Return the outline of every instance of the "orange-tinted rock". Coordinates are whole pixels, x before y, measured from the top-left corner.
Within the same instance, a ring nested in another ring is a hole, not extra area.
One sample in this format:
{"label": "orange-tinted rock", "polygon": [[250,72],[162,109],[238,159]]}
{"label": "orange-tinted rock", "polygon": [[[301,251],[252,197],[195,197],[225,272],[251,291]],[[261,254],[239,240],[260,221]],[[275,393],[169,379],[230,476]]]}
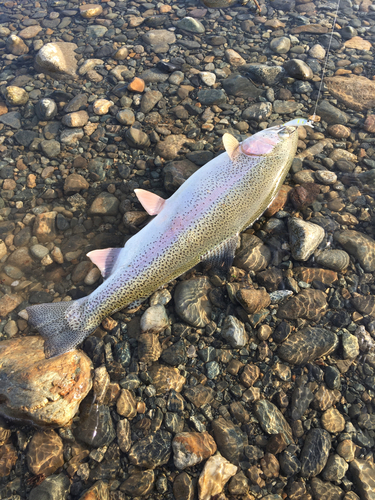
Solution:
{"label": "orange-tinted rock", "polygon": [[26,457],[28,467],[31,473],[35,475],[43,474],[47,476],[52,474],[60,467],[64,464],[63,451],[63,443],[61,439],[55,431],[50,430],[48,431],[36,432],[30,442],[28,448]]}
{"label": "orange-tinted rock", "polygon": [[41,426],[62,426],[68,423],[77,412],[80,403],[92,387],[91,374],[92,365],[90,359],[81,351],[75,350],[53,358],[45,359],[43,338],[30,336],[0,342],[0,359],[2,360],[0,368],[0,377],[3,381],[0,387],[0,414],[8,418],[31,422]]}
{"label": "orange-tinted rock", "polygon": [[186,380],[180,373],[178,369],[160,365],[155,364],[148,370],[158,395],[163,394],[172,389],[173,389],[177,392],[181,392]]}
{"label": "orange-tinted rock", "polygon": [[38,239],[39,243],[46,243],[52,241],[56,238],[55,219],[58,212],[52,211],[50,212],[46,212],[41,214],[37,214],[34,224],[33,229],[33,233]]}
{"label": "orange-tinted rock", "polygon": [[140,78],[136,77],[129,83],[128,88],[128,90],[136,92],[143,92],[145,88],[145,81]]}
{"label": "orange-tinted rock", "polygon": [[176,434],[173,440],[172,445],[174,456],[174,463],[177,469],[184,469],[195,465],[201,462],[216,453],[217,447],[215,442],[208,432],[199,433],[197,432],[183,432]]}
{"label": "orange-tinted rock", "polygon": [[285,206],[288,196],[289,193],[292,188],[290,186],[284,185],[283,185],[275,198],[265,212],[264,216],[269,217],[271,217]]}
{"label": "orange-tinted rock", "polygon": [[247,387],[251,387],[258,379],[260,375],[260,371],[259,367],[253,364],[247,364],[244,369],[240,377],[241,383]]}
{"label": "orange-tinted rock", "polygon": [[8,109],[4,101],[0,100],[0,116],[4,115],[4,114],[8,113]]}
{"label": "orange-tinted rock", "polygon": [[89,185],[89,184],[84,177],[78,174],[71,174],[65,179],[64,188],[64,192],[67,193],[74,193],[78,192],[83,189],[88,189]]}
{"label": "orange-tinted rock", "polygon": [[367,40],[365,40],[359,36],[356,36],[352,38],[346,41],[345,40],[344,46],[351,49],[364,50],[371,50],[372,44]]}
{"label": "orange-tinted rock", "polygon": [[80,496],[79,500],[109,500],[110,497],[109,486],[108,482],[100,480],[99,480],[92,486],[87,490],[84,492],[82,496]]}
{"label": "orange-tinted rock", "polygon": [[242,288],[237,291],[236,296],[237,299],[244,308],[249,314],[254,314],[267,307],[271,302],[270,296],[265,289],[258,289],[260,290],[252,289],[246,289]]}
{"label": "orange-tinted rock", "polygon": [[7,443],[0,447],[0,478],[5,477],[9,475],[17,460],[17,451],[11,443]]}
{"label": "orange-tinted rock", "polygon": [[16,294],[6,294],[1,297],[0,302],[0,317],[5,317],[17,307],[21,304],[22,300],[23,300],[22,297]]}
{"label": "orange-tinted rock", "polygon": [[362,76],[352,75],[348,77],[342,76],[335,76],[326,78],[325,83],[333,97],[344,103],[348,107],[353,110],[363,112],[374,107],[375,105],[375,81],[372,81]]}
{"label": "orange-tinted rock", "polygon": [[35,26],[30,26],[25,28],[18,33],[18,36],[24,39],[29,39],[33,38],[38,35],[41,30],[42,32],[42,27],[38,25],[33,25]]}
{"label": "orange-tinted rock", "polygon": [[117,412],[118,414],[127,418],[131,420],[136,416],[137,412],[137,404],[135,399],[133,395],[130,391],[126,389],[122,389],[119,397],[117,401]]}
{"label": "orange-tinted rock", "polygon": [[88,19],[99,16],[103,11],[103,7],[101,5],[97,4],[84,4],[86,5],[82,5],[79,7],[81,16],[84,18]]}
{"label": "orange-tinted rock", "polygon": [[292,28],[290,31],[292,34],[307,33],[320,34],[324,34],[328,32],[328,28],[319,24],[309,24],[307,25],[303,25]]}
{"label": "orange-tinted rock", "polygon": [[330,285],[338,279],[337,273],[335,271],[317,268],[306,268],[302,267],[300,268],[296,268],[294,273],[297,279],[305,282],[306,283],[310,283],[314,280],[318,280],[326,285]]}
{"label": "orange-tinted rock", "polygon": [[351,130],[343,125],[339,124],[333,124],[328,127],[327,130],[333,137],[341,139],[342,138],[347,138],[350,136]]}

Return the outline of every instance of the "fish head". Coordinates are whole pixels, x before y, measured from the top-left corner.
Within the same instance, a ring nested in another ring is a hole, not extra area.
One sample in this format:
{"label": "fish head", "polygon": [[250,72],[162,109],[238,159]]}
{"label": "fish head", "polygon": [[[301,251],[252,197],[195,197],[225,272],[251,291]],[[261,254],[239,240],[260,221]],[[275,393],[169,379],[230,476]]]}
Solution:
{"label": "fish head", "polygon": [[264,156],[276,154],[280,151],[287,150],[293,151],[293,156],[295,153],[298,137],[298,125],[291,125],[285,124],[265,129],[244,140],[240,145],[241,152],[247,156]]}

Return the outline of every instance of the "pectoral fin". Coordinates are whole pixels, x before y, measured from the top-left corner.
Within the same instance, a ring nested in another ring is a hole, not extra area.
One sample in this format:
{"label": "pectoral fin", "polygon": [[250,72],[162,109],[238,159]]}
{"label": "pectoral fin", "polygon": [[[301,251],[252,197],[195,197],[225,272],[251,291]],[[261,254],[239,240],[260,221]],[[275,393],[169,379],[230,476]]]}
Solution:
{"label": "pectoral fin", "polygon": [[237,139],[229,133],[225,133],[223,136],[223,144],[225,149],[231,160],[233,160],[236,155],[238,151],[239,143]]}
{"label": "pectoral fin", "polygon": [[139,201],[142,205],[149,215],[156,215],[161,212],[165,204],[165,200],[159,196],[149,191],[141,189],[135,189],[134,191]]}
{"label": "pectoral fin", "polygon": [[116,262],[120,252],[121,252],[122,248],[109,248],[105,249],[101,249],[92,251],[87,254],[90,259],[99,269],[104,279],[106,279],[112,272],[114,265]]}
{"label": "pectoral fin", "polygon": [[230,268],[232,264],[237,246],[239,241],[239,235],[237,234],[232,237],[224,241],[219,245],[201,257],[201,261],[207,264],[211,267],[217,268],[221,268],[226,270]]}

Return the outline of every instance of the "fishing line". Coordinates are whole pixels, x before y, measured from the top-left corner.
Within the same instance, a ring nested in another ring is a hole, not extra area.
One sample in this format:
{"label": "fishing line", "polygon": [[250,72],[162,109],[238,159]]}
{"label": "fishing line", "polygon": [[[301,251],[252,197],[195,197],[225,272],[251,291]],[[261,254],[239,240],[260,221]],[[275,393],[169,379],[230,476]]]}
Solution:
{"label": "fishing line", "polygon": [[336,23],[338,13],[340,4],[340,0],[338,0],[335,14],[331,32],[327,49],[327,51],[321,75],[321,79],[318,91],[318,95],[315,103],[313,115],[309,118],[314,122],[316,118],[316,114],[318,103],[321,93],[324,81],[324,78],[328,61],[328,58],[330,54],[330,50]]}

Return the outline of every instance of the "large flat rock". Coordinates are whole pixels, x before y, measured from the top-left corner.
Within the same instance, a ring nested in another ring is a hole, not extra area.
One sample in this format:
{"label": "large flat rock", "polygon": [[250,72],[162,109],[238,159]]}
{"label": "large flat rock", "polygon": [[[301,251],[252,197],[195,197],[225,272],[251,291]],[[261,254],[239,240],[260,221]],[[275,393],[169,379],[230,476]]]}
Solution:
{"label": "large flat rock", "polygon": [[8,340],[0,342],[0,414],[8,418],[50,427],[66,425],[76,414],[80,403],[90,390],[92,385],[91,373],[92,367],[91,361],[82,351],[76,350],[45,360],[44,347],[44,342],[42,338],[33,336]]}

